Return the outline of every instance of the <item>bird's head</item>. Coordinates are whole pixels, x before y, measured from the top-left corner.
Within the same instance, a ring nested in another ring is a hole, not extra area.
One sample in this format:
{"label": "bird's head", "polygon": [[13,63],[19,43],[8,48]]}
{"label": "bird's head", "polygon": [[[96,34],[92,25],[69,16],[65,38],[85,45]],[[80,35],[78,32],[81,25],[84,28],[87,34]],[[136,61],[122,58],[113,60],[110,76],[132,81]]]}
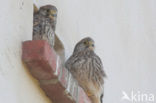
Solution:
{"label": "bird's head", "polygon": [[48,5],[40,7],[39,13],[44,16],[51,18],[53,20],[55,20],[57,16],[57,8],[55,6],[51,5]]}
{"label": "bird's head", "polygon": [[87,37],[83,39],[77,43],[75,47],[74,52],[82,52],[86,50],[93,51],[94,51],[95,48],[94,41],[92,38],[88,37]]}

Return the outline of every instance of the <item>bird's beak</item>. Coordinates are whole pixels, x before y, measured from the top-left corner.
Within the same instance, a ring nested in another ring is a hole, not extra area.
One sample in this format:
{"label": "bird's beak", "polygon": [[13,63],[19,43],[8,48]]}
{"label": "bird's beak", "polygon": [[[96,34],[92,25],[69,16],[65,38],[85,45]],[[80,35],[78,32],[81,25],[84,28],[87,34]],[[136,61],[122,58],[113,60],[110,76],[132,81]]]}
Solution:
{"label": "bird's beak", "polygon": [[52,20],[57,17],[57,13],[55,11],[51,10],[50,11],[49,19],[50,17]]}
{"label": "bird's beak", "polygon": [[52,10],[51,9],[50,14],[55,17],[57,16],[57,12]]}
{"label": "bird's beak", "polygon": [[94,42],[90,41],[89,40],[88,45],[91,50],[94,50],[95,46],[94,48]]}
{"label": "bird's beak", "polygon": [[49,18],[53,20],[55,18],[51,15],[49,15]]}

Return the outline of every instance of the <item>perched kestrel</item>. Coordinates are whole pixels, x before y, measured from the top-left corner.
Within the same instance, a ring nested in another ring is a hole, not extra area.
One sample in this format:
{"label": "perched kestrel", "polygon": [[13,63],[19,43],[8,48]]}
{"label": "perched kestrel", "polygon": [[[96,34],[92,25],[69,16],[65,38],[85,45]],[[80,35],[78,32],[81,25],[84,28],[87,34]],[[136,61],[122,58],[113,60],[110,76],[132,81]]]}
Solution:
{"label": "perched kestrel", "polygon": [[33,28],[33,40],[44,40],[48,41],[52,48],[54,46],[55,38],[55,34],[54,32],[55,30],[57,11],[56,7],[51,5],[45,5],[47,6],[42,6],[37,12],[37,8],[35,6],[34,9],[34,13]]}
{"label": "perched kestrel", "polygon": [[103,94],[104,78],[106,76],[104,70],[103,71],[103,66],[100,58],[96,55],[94,51],[95,47],[94,46],[94,42],[92,38],[88,37],[87,37],[83,39],[76,44],[74,51],[70,58],[66,61],[65,65],[68,70],[70,71],[73,76],[77,81],[78,83],[84,90],[90,99],[91,99],[92,103],[102,103]]}
{"label": "perched kestrel", "polygon": [[52,47],[53,47],[55,51],[60,58],[62,64],[60,65],[64,65],[65,58],[64,57],[64,46],[60,39],[59,38],[55,33],[57,18],[57,8],[55,6],[51,5],[47,5],[43,6],[38,10],[38,9],[34,3],[34,15],[33,32],[33,40],[44,40],[48,41],[51,46]]}

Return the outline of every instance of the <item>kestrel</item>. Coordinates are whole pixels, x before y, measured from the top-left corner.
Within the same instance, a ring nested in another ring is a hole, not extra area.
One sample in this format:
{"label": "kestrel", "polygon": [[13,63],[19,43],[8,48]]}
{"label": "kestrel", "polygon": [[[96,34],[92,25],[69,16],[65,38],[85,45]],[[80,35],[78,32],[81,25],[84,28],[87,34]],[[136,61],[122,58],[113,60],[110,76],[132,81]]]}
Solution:
{"label": "kestrel", "polygon": [[46,40],[51,46],[52,47],[54,46],[55,38],[55,32],[54,34],[56,22],[56,16],[58,16],[54,14],[57,14],[57,10],[55,6],[50,5],[46,5],[46,6],[39,7],[41,8],[37,11],[37,9],[38,8],[34,7],[34,13],[33,28],[33,40]]}
{"label": "kestrel", "polygon": [[72,55],[70,57],[66,62],[65,65],[67,69],[71,72],[72,76],[76,79],[78,83],[84,90],[90,99],[91,99],[92,103],[102,103],[104,83],[104,78],[106,75],[103,69],[103,65],[100,58],[96,54],[94,51],[95,47],[93,38],[87,37],[77,43],[74,49],[74,51]]}
{"label": "kestrel", "polygon": [[34,3],[34,14],[33,31],[33,40],[44,40],[48,41],[52,48],[54,48],[54,49],[58,56],[59,55],[61,61],[61,65],[63,65],[65,60],[64,59],[64,46],[60,39],[59,38],[55,33],[57,18],[57,8],[55,6],[51,5],[47,5],[43,6],[38,10],[38,9]]}

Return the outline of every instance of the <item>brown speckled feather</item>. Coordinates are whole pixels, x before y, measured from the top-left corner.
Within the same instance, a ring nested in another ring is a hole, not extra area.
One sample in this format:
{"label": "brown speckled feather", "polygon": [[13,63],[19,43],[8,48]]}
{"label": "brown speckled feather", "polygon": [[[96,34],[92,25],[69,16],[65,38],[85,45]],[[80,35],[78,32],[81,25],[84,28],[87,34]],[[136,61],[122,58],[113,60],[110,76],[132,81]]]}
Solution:
{"label": "brown speckled feather", "polygon": [[51,46],[53,47],[54,45],[54,38],[53,40],[54,36],[54,32],[49,22],[50,19],[48,18],[43,17],[38,14],[36,14],[35,16],[34,14],[34,18],[33,31],[33,40],[44,40],[48,41]]}
{"label": "brown speckled feather", "polygon": [[57,14],[57,10],[56,7],[55,7],[51,5],[48,5],[41,7],[38,12],[37,9],[35,9],[36,8],[38,8],[34,6],[34,14],[33,23],[33,40],[46,40],[51,46],[52,47],[54,46],[55,38],[55,32],[54,34],[56,23],[56,17],[55,15]]}
{"label": "brown speckled feather", "polygon": [[93,41],[85,37],[85,39],[81,40],[76,46],[73,54],[66,62],[66,68],[70,71],[73,76],[78,82],[78,84],[82,87],[89,97],[93,102],[94,103],[98,103],[102,102],[100,100],[101,95],[103,95],[103,88],[104,82],[105,72],[104,72],[102,63],[99,57],[95,54],[94,50],[91,50],[89,46],[84,46],[84,41]]}

